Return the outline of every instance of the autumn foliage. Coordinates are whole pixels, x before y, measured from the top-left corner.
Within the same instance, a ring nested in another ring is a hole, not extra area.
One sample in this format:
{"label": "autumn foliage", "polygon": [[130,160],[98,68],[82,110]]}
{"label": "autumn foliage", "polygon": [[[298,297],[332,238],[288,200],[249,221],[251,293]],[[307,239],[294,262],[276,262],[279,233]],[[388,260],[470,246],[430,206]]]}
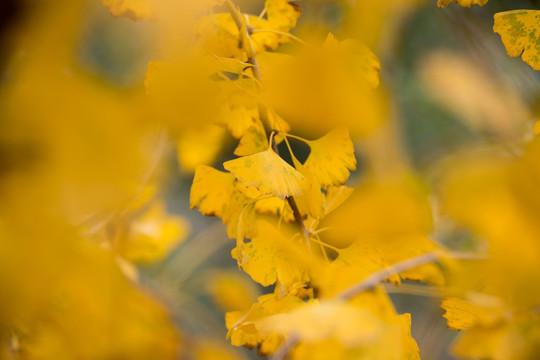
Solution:
{"label": "autumn foliage", "polygon": [[[279,359],[420,359],[421,351],[411,333],[411,314],[396,309],[393,292],[437,297],[450,329],[462,331],[449,348],[454,357],[476,359],[531,359],[540,358],[540,221],[540,145],[534,134],[534,108],[466,56],[440,51],[425,57],[418,75],[442,107],[464,118],[475,131],[489,133],[491,145],[470,149],[439,161],[427,180],[404,155],[397,134],[400,122],[390,86],[380,76],[389,60],[382,44],[396,40],[400,22],[420,6],[467,7],[480,12],[489,0],[436,0],[346,1],[305,1],[306,7],[333,4],[342,11],[337,33],[303,13],[303,3],[284,0],[249,1],[219,0],[184,1],[166,0],[27,1],[25,16],[13,30],[0,91],[0,197],[0,359],[245,359],[234,347],[257,349],[250,355]],[[132,89],[114,88],[80,64],[80,42],[88,8],[107,9],[117,22],[133,21],[150,23],[153,51],[143,79]],[[222,250],[235,261],[235,271],[208,271],[206,286],[202,286],[222,311],[223,338],[215,340],[189,328],[170,294],[148,279],[177,254],[179,266],[196,267],[198,257],[207,259],[219,236],[229,238]],[[540,10],[513,10],[495,13],[493,30],[511,57],[520,56],[533,70],[540,70]],[[225,226],[209,236],[196,213],[183,217],[171,210],[171,180],[179,167],[190,180],[189,192],[178,206],[220,219]],[[190,253],[182,244],[192,235],[188,243],[207,240]],[[457,242],[458,234],[467,234],[467,245]]]}

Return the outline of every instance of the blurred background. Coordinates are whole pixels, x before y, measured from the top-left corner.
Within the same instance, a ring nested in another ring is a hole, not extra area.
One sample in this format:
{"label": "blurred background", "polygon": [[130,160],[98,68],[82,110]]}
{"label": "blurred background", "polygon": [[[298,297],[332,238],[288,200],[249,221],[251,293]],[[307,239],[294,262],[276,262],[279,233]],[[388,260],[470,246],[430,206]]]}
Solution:
{"label": "blurred background", "polygon": [[[322,43],[330,31],[339,39],[357,38],[369,46],[381,61],[381,83],[386,95],[388,112],[384,122],[367,137],[360,137],[356,144],[360,165],[352,179],[353,184],[368,171],[387,171],[399,164],[410,169],[427,189],[436,189],[441,167],[454,157],[472,150],[520,153],[522,141],[533,136],[533,127],[540,111],[540,76],[518,58],[509,58],[498,35],[493,32],[493,16],[496,12],[517,9],[539,9],[540,2],[529,0],[491,0],[483,7],[462,8],[453,4],[443,9],[437,8],[435,0],[378,1],[346,0],[341,1],[308,0],[297,3],[304,9],[294,34],[309,41]],[[189,191],[193,175],[190,167],[178,161],[175,149],[167,147],[161,160],[166,174],[160,195],[165,199],[167,212],[187,218],[191,228],[189,237],[160,261],[138,265],[138,282],[166,305],[182,335],[183,341],[191,354],[214,347],[231,358],[257,358],[255,351],[233,348],[225,339],[224,312],[242,309],[242,301],[273,290],[257,287],[237,266],[229,254],[234,246],[219,219],[207,218],[189,208]],[[143,94],[147,63],[160,58],[155,40],[158,29],[154,23],[113,17],[98,0],[84,4],[84,13],[77,21],[77,35],[73,37],[73,66],[115,94]],[[447,348],[457,333],[447,329],[438,294],[414,284],[406,284],[402,290],[390,289],[398,312],[412,312],[412,334],[418,343],[422,359],[451,359]],[[32,1],[3,0],[0,5],[0,87],[8,88],[19,59],[25,56],[24,30],[42,9]],[[434,202],[434,218],[438,229],[432,236],[442,244],[467,248],[469,235],[438,218]],[[235,140],[225,136],[219,157],[209,162],[217,165],[234,157]],[[262,1],[240,1],[242,11],[258,14],[262,8]],[[40,91],[50,91],[50,86],[39,79],[32,85]],[[8,152],[0,158],[1,170],[9,167]],[[199,353],[198,357],[211,359],[215,355]]]}

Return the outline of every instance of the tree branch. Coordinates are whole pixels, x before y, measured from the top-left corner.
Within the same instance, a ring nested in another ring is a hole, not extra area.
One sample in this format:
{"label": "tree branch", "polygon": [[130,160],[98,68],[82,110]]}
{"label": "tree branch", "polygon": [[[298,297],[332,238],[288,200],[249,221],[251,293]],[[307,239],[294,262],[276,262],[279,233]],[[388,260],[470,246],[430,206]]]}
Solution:
{"label": "tree branch", "polygon": [[[252,65],[251,69],[254,77],[258,82],[262,84],[262,77],[258,63],[254,53],[254,49],[249,35],[254,31],[250,26],[243,26],[243,21],[239,16],[237,10],[230,0],[226,0],[229,11],[237,27],[240,32],[244,31],[243,37],[247,39],[248,53],[248,58],[247,62]],[[274,152],[279,155],[279,153],[275,139],[272,133],[277,133],[277,131],[273,128],[268,116],[268,108],[259,102],[258,107],[259,117],[264,127],[267,138],[269,138],[271,142],[271,146]],[[287,201],[293,212],[293,216],[301,231],[309,247],[309,240],[307,228],[306,228],[301,214],[295,201],[294,197],[287,197]]]}
{"label": "tree branch", "polygon": [[411,258],[395,264],[388,268],[383,269],[372,274],[362,281],[346,289],[337,295],[335,299],[346,300],[362,292],[373,288],[381,282],[391,276],[412,268],[431,262],[436,261],[439,256],[439,252],[431,252],[412,258]]}

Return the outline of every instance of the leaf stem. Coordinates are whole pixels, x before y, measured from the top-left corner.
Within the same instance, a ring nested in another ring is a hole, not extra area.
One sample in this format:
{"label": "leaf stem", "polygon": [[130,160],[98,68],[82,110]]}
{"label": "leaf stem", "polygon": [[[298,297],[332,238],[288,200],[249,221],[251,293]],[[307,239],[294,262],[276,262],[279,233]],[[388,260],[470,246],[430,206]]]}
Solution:
{"label": "leaf stem", "polygon": [[[243,37],[246,39],[248,48],[248,58],[247,63],[253,65],[251,68],[253,75],[258,82],[262,84],[262,78],[259,66],[256,57],[255,57],[253,45],[251,41],[250,34],[253,30],[251,27],[245,26],[239,15],[239,13],[231,1],[232,0],[226,0],[229,11],[239,31],[244,32]],[[265,130],[266,135],[270,140],[270,145],[275,153],[279,155],[279,153],[275,139],[272,135],[275,131],[270,122],[268,115],[268,108],[259,102],[258,107],[259,117]],[[308,244],[308,248],[310,247],[308,233],[301,214],[294,198],[292,197],[286,197],[287,201],[292,209],[295,220]]]}
{"label": "leaf stem", "polygon": [[296,139],[305,143],[309,145],[310,141],[301,137],[291,134],[285,134],[286,137],[288,137]]}
{"label": "leaf stem", "polygon": [[265,32],[278,34],[284,36],[288,37],[304,45],[308,45],[308,43],[296,36],[289,33],[284,32],[276,30],[270,29],[255,29],[251,32],[254,33],[265,33]]}

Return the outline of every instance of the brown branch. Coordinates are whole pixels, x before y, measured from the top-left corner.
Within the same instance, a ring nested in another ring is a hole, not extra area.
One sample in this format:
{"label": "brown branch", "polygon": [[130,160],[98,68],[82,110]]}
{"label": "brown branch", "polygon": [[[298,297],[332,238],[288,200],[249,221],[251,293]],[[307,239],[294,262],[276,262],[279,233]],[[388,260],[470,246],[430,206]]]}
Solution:
{"label": "brown branch", "polygon": [[411,258],[395,264],[388,268],[375,272],[362,281],[346,289],[337,295],[335,299],[343,300],[347,300],[356,295],[362,292],[373,288],[386,279],[391,276],[412,268],[431,262],[436,261],[439,256],[439,252],[431,252],[412,258]]}
{"label": "brown branch", "polygon": [[[262,84],[262,77],[258,63],[254,53],[254,49],[249,35],[254,31],[251,27],[242,25],[243,23],[241,18],[239,17],[238,12],[230,0],[226,1],[230,13],[239,31],[245,31],[243,36],[249,42],[245,45],[249,46],[248,57],[249,55],[247,62],[252,65],[251,69],[254,77],[258,82]],[[259,103],[258,106],[259,117],[265,130],[266,136],[270,139],[272,148],[275,153],[279,155],[279,153],[275,139],[275,136],[271,135],[278,132],[273,128],[268,115],[268,108],[264,105]],[[293,212],[293,216],[309,246],[308,232],[303,221],[303,219],[295,200],[293,197],[287,197],[287,201]]]}

